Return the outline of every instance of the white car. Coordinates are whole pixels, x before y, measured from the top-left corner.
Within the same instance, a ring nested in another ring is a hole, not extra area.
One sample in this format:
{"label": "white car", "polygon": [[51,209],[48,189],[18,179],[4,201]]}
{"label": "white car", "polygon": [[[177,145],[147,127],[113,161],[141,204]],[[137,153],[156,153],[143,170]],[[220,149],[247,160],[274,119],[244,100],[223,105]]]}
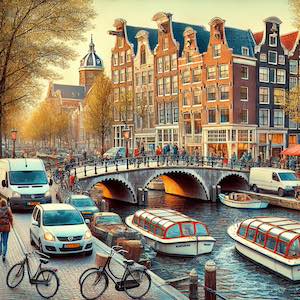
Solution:
{"label": "white car", "polygon": [[49,254],[84,253],[88,255],[91,255],[93,251],[93,246],[92,235],[81,214],[76,208],[68,204],[42,204],[36,206],[33,210],[30,227],[30,241],[32,245],[37,245],[40,251]]}

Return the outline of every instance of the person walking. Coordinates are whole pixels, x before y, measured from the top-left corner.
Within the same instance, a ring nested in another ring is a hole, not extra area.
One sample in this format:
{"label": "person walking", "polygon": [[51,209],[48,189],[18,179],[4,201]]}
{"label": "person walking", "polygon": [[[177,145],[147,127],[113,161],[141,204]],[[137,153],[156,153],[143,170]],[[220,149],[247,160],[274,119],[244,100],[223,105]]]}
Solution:
{"label": "person walking", "polygon": [[13,228],[13,217],[11,209],[8,207],[7,202],[5,199],[0,199],[0,257],[2,254],[2,261],[5,262],[6,258],[8,241],[9,233],[12,226]]}

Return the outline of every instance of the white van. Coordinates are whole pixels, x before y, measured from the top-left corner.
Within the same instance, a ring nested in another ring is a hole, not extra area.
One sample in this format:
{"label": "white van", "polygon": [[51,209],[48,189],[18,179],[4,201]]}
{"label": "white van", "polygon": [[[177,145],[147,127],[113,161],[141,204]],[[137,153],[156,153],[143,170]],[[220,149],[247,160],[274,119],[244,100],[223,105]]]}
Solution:
{"label": "white van", "polygon": [[293,192],[297,186],[300,186],[300,181],[297,177],[294,171],[290,170],[284,169],[258,167],[256,168],[251,168],[250,173],[250,177],[249,182],[250,186],[254,192],[258,192],[260,189],[270,191],[277,192],[279,196],[283,196],[289,192]]}
{"label": "white van", "polygon": [[31,208],[37,204],[42,203],[51,203],[50,186],[53,184],[51,179],[48,183],[48,178],[43,161],[39,159],[29,159],[24,158],[20,159],[0,159],[0,195],[6,199],[7,199],[12,209],[23,208],[21,209]]}

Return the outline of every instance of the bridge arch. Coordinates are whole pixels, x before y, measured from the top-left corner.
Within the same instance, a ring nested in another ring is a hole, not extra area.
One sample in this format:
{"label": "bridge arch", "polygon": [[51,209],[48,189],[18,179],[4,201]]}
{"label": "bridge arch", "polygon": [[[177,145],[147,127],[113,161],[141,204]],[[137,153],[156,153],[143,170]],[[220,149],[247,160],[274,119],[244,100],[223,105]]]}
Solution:
{"label": "bridge arch", "polygon": [[161,178],[164,184],[165,190],[166,193],[184,197],[197,199],[208,200],[210,199],[210,195],[208,187],[206,186],[202,177],[198,174],[192,170],[165,169],[161,169],[163,170],[158,170],[154,172],[154,174],[149,177],[144,184],[143,188],[147,188],[151,181],[159,177]]}
{"label": "bridge arch", "polygon": [[249,188],[248,177],[243,173],[229,173],[222,176],[218,179],[217,183],[221,188],[221,192],[227,192],[239,190],[249,190]]}

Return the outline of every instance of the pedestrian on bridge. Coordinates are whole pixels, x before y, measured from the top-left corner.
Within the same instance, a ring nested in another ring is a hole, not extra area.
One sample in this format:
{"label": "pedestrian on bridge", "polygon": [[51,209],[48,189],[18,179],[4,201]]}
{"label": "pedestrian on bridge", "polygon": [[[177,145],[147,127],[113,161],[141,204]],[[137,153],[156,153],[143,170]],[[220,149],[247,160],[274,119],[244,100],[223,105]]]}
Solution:
{"label": "pedestrian on bridge", "polygon": [[11,209],[8,207],[7,202],[5,199],[0,199],[0,257],[2,254],[2,261],[5,262],[6,258],[7,250],[8,240],[10,229],[13,225],[13,217]]}

